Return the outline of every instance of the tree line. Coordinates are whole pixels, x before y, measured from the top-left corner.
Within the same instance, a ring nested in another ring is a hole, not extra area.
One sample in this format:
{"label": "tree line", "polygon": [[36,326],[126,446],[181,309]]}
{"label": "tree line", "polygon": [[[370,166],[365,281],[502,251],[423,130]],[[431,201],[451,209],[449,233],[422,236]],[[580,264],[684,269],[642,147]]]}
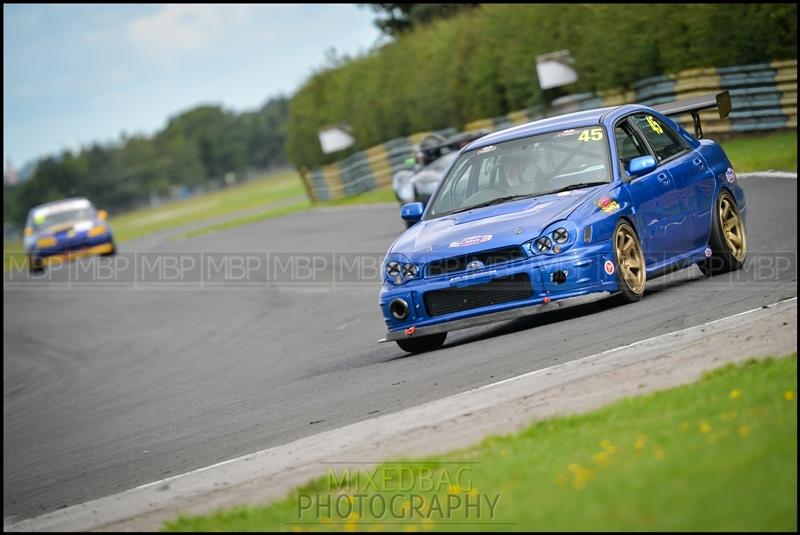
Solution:
{"label": "tree line", "polygon": [[259,110],[235,114],[218,106],[199,106],[170,118],[164,128],[151,136],[123,136],[118,143],[103,145],[96,143],[75,153],[68,151],[41,159],[30,179],[14,186],[4,185],[4,221],[22,225],[28,210],[34,205],[71,196],[87,196],[97,206],[116,212],[126,211],[146,203],[152,195],[166,197],[174,187],[201,188],[215,181],[222,181],[229,172],[240,177],[249,170],[286,165],[285,142],[288,102],[283,96],[268,100]]}
{"label": "tree line", "polygon": [[[580,81],[565,88],[568,93],[629,88],[639,79],[695,67],[717,67],[797,58],[797,21],[795,4],[537,4],[486,4],[414,25],[414,7],[403,9],[397,4],[379,4],[372,8],[385,14],[375,23],[388,34],[397,36],[393,41],[363,56],[335,61],[314,73],[291,99],[286,151],[294,165],[312,167],[342,159],[351,153],[409,133],[452,127],[461,128],[468,122],[544,104],[559,94],[556,90],[540,90],[536,73],[536,55],[563,49],[572,51]],[[349,123],[357,143],[349,150],[329,155],[322,154],[316,133],[323,125]]]}

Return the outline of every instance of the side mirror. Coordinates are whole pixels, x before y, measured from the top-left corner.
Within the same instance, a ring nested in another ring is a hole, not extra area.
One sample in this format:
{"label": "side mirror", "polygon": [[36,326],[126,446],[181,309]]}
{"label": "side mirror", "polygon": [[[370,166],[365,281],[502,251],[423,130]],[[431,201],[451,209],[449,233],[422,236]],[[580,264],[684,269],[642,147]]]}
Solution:
{"label": "side mirror", "polygon": [[656,169],[658,164],[656,160],[653,156],[647,155],[649,156],[642,156],[632,159],[629,165],[628,172],[631,176],[636,177],[646,174]]}
{"label": "side mirror", "polygon": [[422,202],[415,202],[402,206],[401,211],[401,217],[403,220],[415,223],[421,219],[422,214],[424,210]]}
{"label": "side mirror", "polygon": [[99,219],[104,221],[107,220],[108,216],[108,214],[106,210],[101,210],[98,210],[97,215]]}

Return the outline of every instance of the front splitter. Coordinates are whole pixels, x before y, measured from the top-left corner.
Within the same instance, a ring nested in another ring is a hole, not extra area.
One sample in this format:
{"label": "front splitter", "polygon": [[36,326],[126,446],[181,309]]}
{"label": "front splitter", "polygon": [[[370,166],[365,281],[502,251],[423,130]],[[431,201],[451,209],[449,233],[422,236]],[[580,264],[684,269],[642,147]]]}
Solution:
{"label": "front splitter", "polygon": [[384,338],[377,341],[380,343],[453,331],[502,321],[506,321],[540,313],[593,302],[612,296],[612,292],[604,291],[578,296],[555,300],[545,303],[541,303],[493,313],[486,314],[465,318],[428,326],[414,327],[412,334],[407,334],[405,329],[387,332]]}

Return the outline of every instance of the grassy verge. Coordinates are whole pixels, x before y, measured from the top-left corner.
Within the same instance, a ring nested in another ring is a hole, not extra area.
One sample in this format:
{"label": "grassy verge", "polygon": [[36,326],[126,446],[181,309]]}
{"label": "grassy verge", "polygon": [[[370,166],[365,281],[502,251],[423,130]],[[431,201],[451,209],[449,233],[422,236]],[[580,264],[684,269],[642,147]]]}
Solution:
{"label": "grassy verge", "polygon": [[797,130],[790,131],[738,136],[720,141],[737,173],[770,170],[797,171]]}
{"label": "grassy verge", "polygon": [[197,196],[186,200],[174,201],[154,209],[143,209],[113,217],[110,221],[117,241],[121,242],[160,231],[168,230],[199,221],[253,209],[305,195],[305,191],[297,173],[291,169],[283,172],[276,173],[219,191]]}
{"label": "grassy verge", "polygon": [[313,207],[340,206],[387,202],[397,202],[394,193],[390,185],[349,197],[330,201],[324,201],[314,204],[307,200],[286,206],[277,207],[266,211],[241,217],[191,230],[174,237],[178,239],[192,237],[220,231],[248,224],[289,214],[301,210],[309,209]]}
{"label": "grassy verge", "polygon": [[625,399],[587,414],[538,422],[516,434],[486,439],[479,445],[430,460],[403,460],[382,465],[372,474],[357,481],[352,472],[348,483],[339,471],[294,491],[287,499],[262,507],[241,507],[201,517],[183,516],[162,526],[166,531],[359,530],[738,530],[797,530],[797,364],[796,353],[786,358],[750,361],[740,366],[728,366],[710,373],[696,383],[640,397]]}

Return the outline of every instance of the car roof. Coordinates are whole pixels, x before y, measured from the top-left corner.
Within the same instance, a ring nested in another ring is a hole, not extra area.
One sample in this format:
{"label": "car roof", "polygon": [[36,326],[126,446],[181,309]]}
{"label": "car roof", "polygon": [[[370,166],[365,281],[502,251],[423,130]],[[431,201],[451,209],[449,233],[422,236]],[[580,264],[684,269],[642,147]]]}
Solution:
{"label": "car roof", "polygon": [[504,142],[528,137],[558,130],[601,124],[605,116],[613,111],[621,111],[625,112],[645,108],[640,105],[624,105],[586,110],[545,118],[495,132],[482,137],[466,146],[462,151],[465,152]]}
{"label": "car roof", "polygon": [[86,197],[73,197],[70,198],[53,201],[35,206],[30,209],[29,213],[37,212],[41,211],[46,213],[72,209],[79,209],[92,206],[92,203]]}

